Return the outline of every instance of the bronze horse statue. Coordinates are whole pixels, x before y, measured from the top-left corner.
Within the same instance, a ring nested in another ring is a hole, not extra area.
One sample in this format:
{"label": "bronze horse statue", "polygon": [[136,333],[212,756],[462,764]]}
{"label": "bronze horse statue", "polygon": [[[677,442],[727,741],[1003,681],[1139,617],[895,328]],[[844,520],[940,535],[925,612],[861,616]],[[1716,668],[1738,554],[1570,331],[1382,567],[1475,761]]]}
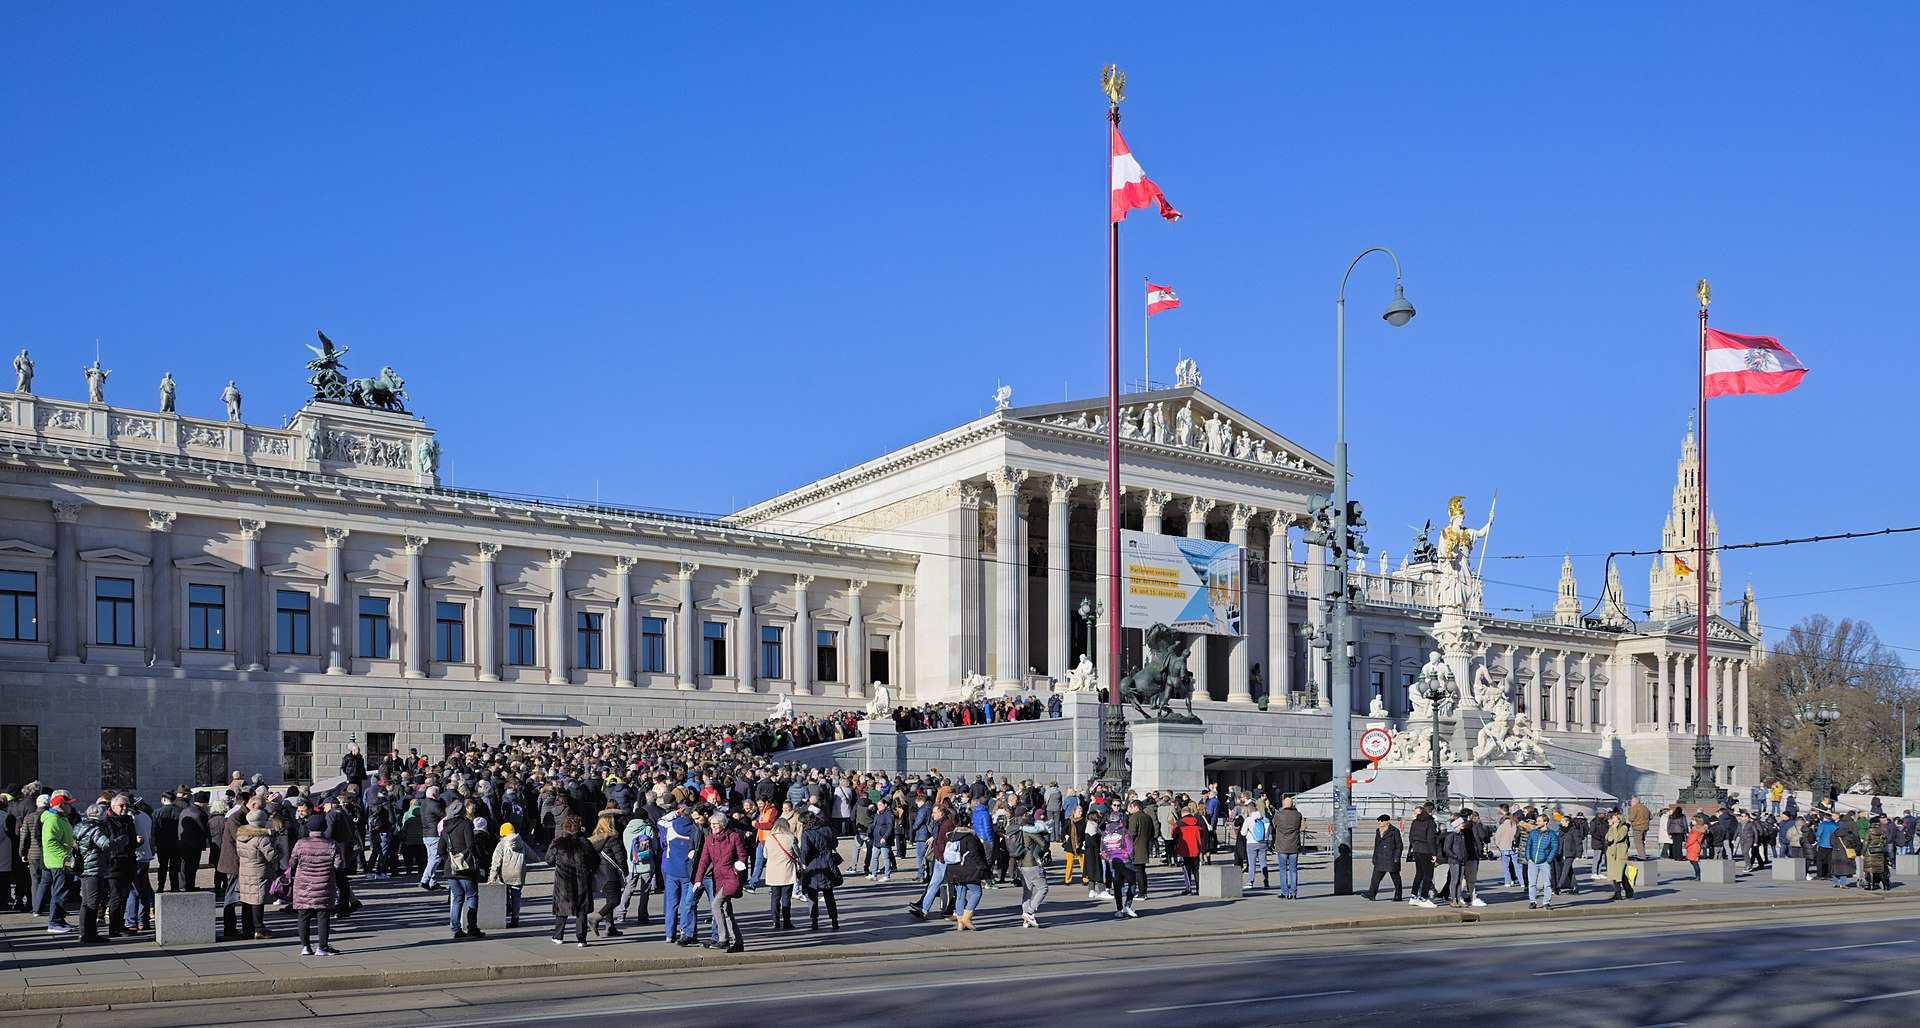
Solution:
{"label": "bronze horse statue", "polygon": [[1121,681],[1120,686],[1121,701],[1132,705],[1144,715],[1161,719],[1180,718],[1172,710],[1173,700],[1185,700],[1186,718],[1197,720],[1192,713],[1192,677],[1187,667],[1189,647],[1173,629],[1164,624],[1155,624],[1145,631],[1147,658],[1144,666]]}

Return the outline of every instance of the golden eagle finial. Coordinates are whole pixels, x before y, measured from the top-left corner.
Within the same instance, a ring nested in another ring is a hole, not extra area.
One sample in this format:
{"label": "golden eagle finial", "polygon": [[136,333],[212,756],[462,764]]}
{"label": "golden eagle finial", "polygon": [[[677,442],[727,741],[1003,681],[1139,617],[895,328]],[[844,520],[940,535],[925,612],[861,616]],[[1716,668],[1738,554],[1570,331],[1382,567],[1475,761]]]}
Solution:
{"label": "golden eagle finial", "polygon": [[1125,94],[1125,73],[1116,66],[1110,64],[1102,67],[1102,86],[1112,105],[1117,106],[1126,99]]}
{"label": "golden eagle finial", "polygon": [[1708,280],[1702,279],[1697,282],[1696,293],[1700,303],[1703,309],[1709,305],[1710,301],[1711,286]]}

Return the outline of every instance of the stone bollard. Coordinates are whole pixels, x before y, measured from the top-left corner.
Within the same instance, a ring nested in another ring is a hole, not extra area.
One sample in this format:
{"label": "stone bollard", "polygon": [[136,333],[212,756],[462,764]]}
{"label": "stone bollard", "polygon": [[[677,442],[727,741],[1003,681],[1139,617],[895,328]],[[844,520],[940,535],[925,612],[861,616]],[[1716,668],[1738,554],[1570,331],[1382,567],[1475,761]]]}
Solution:
{"label": "stone bollard", "polygon": [[484,931],[506,928],[508,919],[507,886],[502,883],[480,883],[477,901],[476,922],[479,928]]}
{"label": "stone bollard", "polygon": [[1893,871],[1897,874],[1904,877],[1909,876],[1920,876],[1920,854],[1895,854]]}
{"label": "stone bollard", "polygon": [[215,942],[216,919],[214,897],[210,891],[160,893],[155,896],[155,909],[156,943],[161,946],[180,945],[206,945]]}
{"label": "stone bollard", "polygon": [[1633,862],[1638,869],[1638,879],[1633,888],[1637,889],[1648,888],[1659,884],[1663,871],[1663,861],[1657,858]]}
{"label": "stone bollard", "polygon": [[1771,881],[1801,881],[1805,878],[1804,862],[1800,857],[1792,858],[1776,858],[1771,865]]}
{"label": "stone bollard", "polygon": [[1701,880],[1703,884],[1733,884],[1736,880],[1736,865],[1734,861],[1725,859],[1700,860]]}
{"label": "stone bollard", "polygon": [[1198,870],[1199,895],[1204,898],[1229,899],[1241,899],[1245,872],[1232,864],[1203,864]]}

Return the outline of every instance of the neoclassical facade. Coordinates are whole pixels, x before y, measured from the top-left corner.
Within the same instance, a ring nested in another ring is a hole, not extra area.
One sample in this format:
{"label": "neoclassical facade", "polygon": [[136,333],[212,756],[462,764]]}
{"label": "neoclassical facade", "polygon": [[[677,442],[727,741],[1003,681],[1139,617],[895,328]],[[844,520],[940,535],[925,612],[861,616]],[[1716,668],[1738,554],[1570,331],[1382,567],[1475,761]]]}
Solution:
{"label": "neoclassical facade", "polygon": [[[1083,619],[1082,602],[1105,599],[1107,516],[1104,405],[1097,399],[999,410],[716,520],[590,505],[533,501],[440,485],[440,441],[412,415],[315,401],[281,429],[16,393],[0,395],[0,780],[39,778],[79,791],[105,784],[157,789],[266,767],[293,778],[326,778],[348,744],[436,753],[469,740],[765,717],[774,693],[814,711],[860,706],[875,681],[909,703],[948,698],[976,670],[1004,689],[1053,689],[1082,653],[1101,661],[1113,629],[1103,610]],[[1324,553],[1298,540],[1313,498],[1332,491],[1329,463],[1213,397],[1192,372],[1177,387],[1123,397],[1121,526],[1233,542],[1248,552],[1243,637],[1209,636],[1194,643],[1195,703],[1233,727],[1234,773],[1279,775],[1304,788],[1327,770],[1297,757],[1303,740],[1328,734],[1329,653],[1312,644],[1324,612]],[[1561,757],[1621,789],[1655,790],[1687,776],[1692,726],[1708,722],[1728,779],[1752,781],[1759,755],[1746,735],[1747,667],[1758,651],[1757,618],[1712,621],[1709,703],[1693,702],[1691,618],[1631,621],[1614,578],[1601,618],[1583,618],[1569,564],[1553,617],[1525,621],[1478,614],[1486,662]],[[1436,615],[1420,565],[1383,559],[1359,577],[1363,633],[1354,653],[1355,732],[1376,698],[1388,717],[1404,716]],[[1265,768],[1257,750],[1263,727],[1294,741]],[[1138,657],[1138,631],[1122,633],[1127,660]]]}

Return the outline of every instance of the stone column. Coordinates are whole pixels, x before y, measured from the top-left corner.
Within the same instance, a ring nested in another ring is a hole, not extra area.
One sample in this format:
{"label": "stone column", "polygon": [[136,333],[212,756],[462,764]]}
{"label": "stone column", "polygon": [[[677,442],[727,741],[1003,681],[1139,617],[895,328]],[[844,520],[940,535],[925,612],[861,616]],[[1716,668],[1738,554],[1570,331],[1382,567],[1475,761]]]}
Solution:
{"label": "stone column", "polygon": [[1583,682],[1577,700],[1577,718],[1581,731],[1593,732],[1591,692],[1596,688],[1593,681],[1593,662],[1591,654],[1583,654],[1580,659]]}
{"label": "stone column", "polygon": [[1721,692],[1724,682],[1724,659],[1710,656],[1708,666],[1707,710],[1705,724],[1710,735],[1719,733],[1722,704]]}
{"label": "stone column", "polygon": [[51,505],[56,525],[56,544],[54,594],[56,615],[53,626],[53,660],[62,663],[76,663],[80,661],[80,640],[82,624],[82,595],[84,588],[78,554],[77,524],[82,503],[69,501],[53,501]]}
{"label": "stone column", "polygon": [[408,534],[403,537],[403,547],[406,560],[406,577],[402,642],[404,646],[405,662],[403,677],[410,679],[424,679],[430,656],[431,636],[431,620],[427,612],[423,560],[423,550],[428,541],[425,537]]}
{"label": "stone column", "polygon": [[1112,554],[1110,536],[1112,528],[1109,506],[1110,496],[1109,485],[1104,481],[1098,484],[1096,491],[1096,568],[1094,606],[1100,612],[1095,620],[1094,644],[1097,652],[1090,655],[1095,665],[1099,687],[1105,687],[1109,680],[1109,665],[1116,622],[1121,612],[1108,609],[1112,582],[1110,573]]}
{"label": "stone column", "polygon": [[[1212,701],[1208,656],[1211,637],[1206,635],[1194,635],[1191,641],[1188,660],[1188,668],[1193,677],[1193,697],[1196,702]],[[1206,539],[1206,517],[1218,501],[1197,497],[1188,500],[1188,520],[1186,530],[1187,538]]]}
{"label": "stone column", "polygon": [[1669,731],[1676,718],[1674,706],[1674,695],[1671,682],[1672,668],[1670,662],[1672,658],[1671,654],[1661,653],[1656,655],[1657,659],[1658,679],[1656,688],[1654,713],[1658,731],[1665,732]]}
{"label": "stone column", "polygon": [[571,556],[571,551],[552,549],[549,553],[550,585],[552,596],[549,608],[549,660],[548,683],[555,685],[569,684],[572,661],[569,633],[569,606],[566,586],[565,567]]}
{"label": "stone column", "polygon": [[843,676],[847,687],[847,696],[856,698],[867,694],[867,647],[864,632],[862,601],[863,592],[869,583],[865,580],[850,580],[848,589],[849,621],[847,631],[848,636]]}
{"label": "stone column", "polygon": [[1048,636],[1046,674],[1063,682],[1067,672],[1072,666],[1070,619],[1069,506],[1071,491],[1078,483],[1078,479],[1056,474],[1049,477],[1047,536],[1047,561],[1046,618]]}
{"label": "stone column", "polygon": [[1749,718],[1749,665],[1747,661],[1739,661],[1737,671],[1736,727],[1744,734],[1751,734]]}
{"label": "stone column", "polygon": [[176,617],[177,603],[171,542],[171,532],[177,516],[175,512],[150,510],[148,514],[150,537],[152,609],[150,648],[153,667],[170,668],[177,665],[180,643]]}
{"label": "stone column", "polygon": [[1328,698],[1328,662],[1325,658],[1330,651],[1331,639],[1327,598],[1327,555],[1325,546],[1310,543],[1307,547],[1307,622],[1314,632],[1312,643],[1324,643],[1325,647],[1308,646],[1305,654],[1309,701],[1315,705]]}
{"label": "stone column", "polygon": [[236,666],[247,671],[264,671],[263,655],[266,642],[263,613],[267,608],[263,596],[259,540],[265,526],[264,520],[241,519],[239,523],[242,553],[237,624]]}
{"label": "stone column", "polygon": [[477,665],[476,676],[480,682],[499,682],[499,663],[500,637],[497,624],[499,614],[496,575],[497,559],[502,549],[501,544],[488,542],[477,544],[479,582],[474,614],[474,642]]}
{"label": "stone column", "polygon": [[632,571],[636,558],[622,555],[614,557],[616,600],[612,644],[615,687],[630,688],[635,686],[634,674],[637,634],[637,627],[632,604]]}
{"label": "stone column", "polygon": [[995,681],[1004,686],[1016,685],[1021,679],[1019,586],[1022,555],[1018,552],[1020,533],[1019,487],[1028,474],[1023,468],[1003,467],[989,473],[988,477],[996,492],[996,546],[995,561],[998,605],[995,640]]}
{"label": "stone column", "polygon": [[1549,723],[1550,690],[1546,687],[1544,678],[1546,667],[1545,651],[1535,646],[1528,657],[1532,674],[1528,687],[1528,700],[1529,716],[1537,729],[1545,729]]}
{"label": "stone column", "polygon": [[816,577],[810,574],[795,574],[795,613],[792,665],[792,674],[795,695],[809,695],[813,694],[814,648],[810,618],[808,588]]}
{"label": "stone column", "polygon": [[1291,688],[1290,553],[1290,531],[1292,514],[1277,512],[1269,517],[1268,622],[1265,680],[1271,705],[1277,706],[1287,698]]}
{"label": "stone column", "polygon": [[740,569],[737,576],[738,602],[741,609],[738,625],[739,643],[737,647],[738,663],[736,670],[736,691],[743,693],[757,692],[756,683],[757,669],[754,658],[757,643],[752,588],[752,582],[759,572],[755,569]]}
{"label": "stone column", "polygon": [[1690,735],[1696,734],[1696,724],[1700,713],[1697,709],[1697,670],[1694,666],[1694,658],[1684,654],[1676,657],[1676,709],[1677,719],[1684,733]]}
{"label": "stone column", "polygon": [[[1227,702],[1249,705],[1253,703],[1250,680],[1250,654],[1249,635],[1251,627],[1247,622],[1247,584],[1243,578],[1241,585],[1241,637],[1227,639],[1228,665]],[[1235,504],[1230,511],[1230,543],[1241,547],[1244,554],[1249,542],[1249,528],[1251,521],[1258,513],[1258,508],[1249,504]]]}
{"label": "stone column", "polygon": [[677,568],[679,657],[677,661],[676,688],[682,691],[696,690],[698,673],[698,635],[697,614],[694,604],[693,577],[699,567],[698,563],[680,562]]}
{"label": "stone column", "polygon": [[1143,533],[1148,534],[1161,534],[1163,530],[1163,516],[1165,505],[1171,498],[1170,494],[1162,490],[1148,489],[1143,493]]}
{"label": "stone column", "polygon": [[918,699],[918,675],[915,669],[914,631],[917,626],[913,609],[917,594],[917,587],[910,584],[901,587],[896,613],[902,624],[895,638],[895,648],[890,660],[890,679],[887,684],[892,688],[896,698],[908,695],[908,686],[912,686],[914,696]]}
{"label": "stone column", "polygon": [[349,629],[348,614],[346,610],[343,554],[344,540],[351,534],[348,528],[325,528],[327,570],[323,601],[326,624],[327,661],[326,674],[338,676],[347,674],[350,660],[348,648]]}

